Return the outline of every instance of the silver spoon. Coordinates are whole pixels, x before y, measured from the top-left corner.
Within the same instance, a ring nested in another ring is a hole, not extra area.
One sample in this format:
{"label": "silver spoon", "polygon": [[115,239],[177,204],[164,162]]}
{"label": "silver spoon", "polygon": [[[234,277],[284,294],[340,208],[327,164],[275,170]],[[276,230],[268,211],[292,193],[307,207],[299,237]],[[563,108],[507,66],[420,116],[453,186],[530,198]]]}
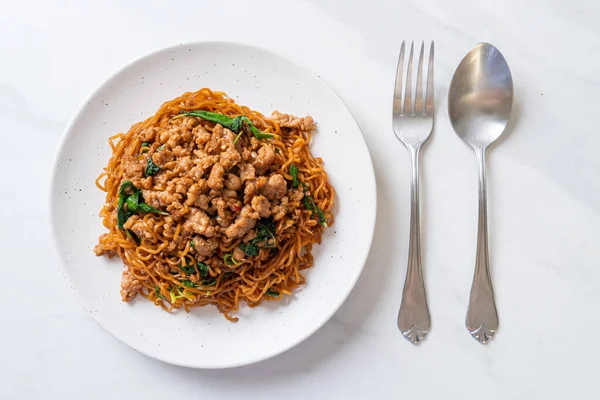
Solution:
{"label": "silver spoon", "polygon": [[452,126],[459,137],[474,149],[478,166],[479,194],[479,208],[476,263],[466,320],[466,326],[473,337],[482,343],[487,343],[494,335],[498,327],[498,320],[489,268],[487,221],[487,205],[485,159],[487,147],[500,137],[507,125],[511,112],[513,100],[513,86],[512,77],[508,64],[498,49],[487,43],[480,43],[468,52],[455,71],[449,88],[449,114]]}

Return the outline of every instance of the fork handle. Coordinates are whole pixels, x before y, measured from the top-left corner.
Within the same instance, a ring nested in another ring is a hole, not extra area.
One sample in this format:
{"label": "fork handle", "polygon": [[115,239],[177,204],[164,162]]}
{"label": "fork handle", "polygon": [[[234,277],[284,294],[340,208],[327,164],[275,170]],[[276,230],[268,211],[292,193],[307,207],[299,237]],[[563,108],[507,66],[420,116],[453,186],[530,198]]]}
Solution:
{"label": "fork handle", "polygon": [[493,337],[498,327],[498,315],[495,303],[492,283],[490,274],[488,248],[487,209],[487,202],[485,156],[485,149],[476,149],[475,149],[478,166],[479,194],[479,205],[478,228],[476,258],[475,268],[466,320],[466,327],[474,338],[480,342],[485,344]]}
{"label": "fork handle", "polygon": [[419,153],[420,147],[415,148],[409,147],[412,175],[410,191],[411,206],[408,260],[406,277],[403,291],[402,300],[398,318],[398,326],[404,337],[414,344],[417,344],[425,338],[430,329],[430,316],[428,308],[421,264],[420,247],[420,221],[419,198]]}

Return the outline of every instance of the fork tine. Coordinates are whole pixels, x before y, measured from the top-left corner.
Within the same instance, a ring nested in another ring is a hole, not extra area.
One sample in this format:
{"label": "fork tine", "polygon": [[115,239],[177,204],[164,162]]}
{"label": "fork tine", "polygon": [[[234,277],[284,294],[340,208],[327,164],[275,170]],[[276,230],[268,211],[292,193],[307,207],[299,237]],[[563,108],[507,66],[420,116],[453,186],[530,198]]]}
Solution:
{"label": "fork tine", "polygon": [[411,41],[411,45],[408,62],[407,69],[406,83],[406,87],[404,95],[404,109],[403,114],[414,114],[414,109],[412,101],[412,64],[413,54],[414,42]]}
{"label": "fork tine", "polygon": [[402,41],[399,56],[397,69],[395,86],[394,90],[393,107],[393,114],[402,114],[402,89],[403,81],[402,83],[403,73],[404,58],[405,48],[405,43],[406,42]]}
{"label": "fork tine", "polygon": [[425,113],[428,115],[433,115],[434,111],[434,41],[432,41],[430,48],[428,66],[427,83],[426,94]]}
{"label": "fork tine", "polygon": [[424,41],[422,41],[418,63],[417,76],[416,87],[415,100],[414,113],[422,115],[425,114],[423,99],[423,81],[422,77],[424,48]]}

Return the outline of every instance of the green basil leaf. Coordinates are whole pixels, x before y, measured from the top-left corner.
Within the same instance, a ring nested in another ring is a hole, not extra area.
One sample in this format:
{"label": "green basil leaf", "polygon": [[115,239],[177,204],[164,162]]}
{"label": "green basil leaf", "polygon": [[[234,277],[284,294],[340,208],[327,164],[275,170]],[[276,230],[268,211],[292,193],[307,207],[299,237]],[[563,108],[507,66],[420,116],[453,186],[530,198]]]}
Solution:
{"label": "green basil leaf", "polygon": [[201,277],[204,278],[208,276],[209,272],[209,268],[206,264],[202,262],[198,262],[197,265],[197,267],[199,271]]}
{"label": "green basil leaf", "polygon": [[[253,135],[258,139],[273,138],[276,135],[261,132],[246,116],[238,116],[233,118],[219,113],[210,112],[202,110],[193,110],[191,111],[182,111],[180,114],[198,117],[208,121],[215,122],[236,133],[241,132],[243,127],[242,122],[246,122]],[[236,143],[240,135],[235,139],[234,143]]]}
{"label": "green basil leaf", "polygon": [[317,220],[319,224],[325,227],[328,227],[325,216],[322,210],[317,206],[316,205],[312,196],[307,195],[302,198],[303,202],[305,206],[305,208],[311,211],[311,216],[317,215]]}
{"label": "green basil leaf", "polygon": [[263,248],[271,248],[276,246],[277,242],[275,234],[275,222],[270,218],[261,218],[256,225],[257,233],[256,237],[251,242],[239,244],[239,247],[246,255],[251,257],[258,256],[260,251],[259,243]]}
{"label": "green basil leaf", "polygon": [[256,245],[252,243],[243,243],[239,245],[240,249],[248,256],[252,257],[260,255],[259,254],[259,247]]}
{"label": "green basil leaf", "polygon": [[160,167],[155,164],[152,159],[152,157],[149,157],[147,161],[147,165],[145,170],[144,172],[144,176],[147,177],[155,175],[160,169]]}
{"label": "green basil leaf", "polygon": [[138,206],[138,210],[145,213],[153,213],[161,215],[169,215],[169,213],[157,209],[145,203],[140,203]]}
{"label": "green basil leaf", "polygon": [[140,193],[135,193],[127,197],[126,202],[127,207],[127,211],[132,213],[138,211]]}
{"label": "green basil leaf", "polygon": [[[118,227],[124,230],[124,225],[128,218],[137,212],[150,213],[154,213],[162,215],[169,215],[169,213],[156,209],[145,203],[140,189],[135,186],[131,181],[128,180],[123,182],[120,188],[119,193],[117,212]],[[127,195],[127,190],[131,190],[133,193]]]}
{"label": "green basil leaf", "polygon": [[232,120],[230,126],[227,128],[236,133],[238,132],[241,132],[243,127],[243,117],[239,116],[237,117],[236,117]]}
{"label": "green basil leaf", "polygon": [[196,273],[194,266],[190,265],[186,265],[188,266],[181,266],[181,268],[187,275],[191,275]]}
{"label": "green basil leaf", "polygon": [[290,164],[289,171],[290,169],[290,174],[292,177],[292,179],[293,187],[296,188],[299,186],[298,175],[298,169],[294,164]]}
{"label": "green basil leaf", "polygon": [[[208,121],[217,123],[231,130],[233,130],[234,127],[239,126],[239,122],[234,124],[234,118],[232,118],[223,114],[205,111],[203,110],[195,110],[191,111],[182,111],[181,114],[197,117],[201,118]],[[240,127],[235,131],[235,133],[239,131]]]}
{"label": "green basil leaf", "polygon": [[119,191],[119,195],[117,211],[118,226],[120,229],[124,229],[123,226],[127,219],[134,213],[126,211],[124,207],[128,196],[127,190],[132,189],[133,193],[140,192],[138,188],[134,186],[132,182],[126,179],[121,185]]}
{"label": "green basil leaf", "polygon": [[258,128],[257,128],[248,120],[249,127],[254,136],[258,139],[265,139],[272,138],[276,135],[268,133],[261,132]]}
{"label": "green basil leaf", "polygon": [[275,225],[274,221],[270,218],[261,218],[256,225],[257,230],[258,230],[256,238],[251,241],[255,244],[263,244],[263,247],[267,248],[274,247],[277,243],[275,235]]}

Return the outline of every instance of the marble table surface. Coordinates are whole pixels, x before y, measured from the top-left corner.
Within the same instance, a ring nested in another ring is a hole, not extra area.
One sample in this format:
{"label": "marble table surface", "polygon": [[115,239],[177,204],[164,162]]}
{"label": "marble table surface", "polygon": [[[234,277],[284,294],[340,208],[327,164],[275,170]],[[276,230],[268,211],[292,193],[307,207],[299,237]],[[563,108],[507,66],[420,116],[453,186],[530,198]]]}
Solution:
{"label": "marble table surface", "polygon": [[[172,398],[267,399],[390,398],[531,399],[598,398],[597,371],[600,349],[596,331],[600,328],[600,178],[600,136],[595,125],[600,95],[600,3],[591,0],[477,1],[407,0],[335,1],[224,1],[220,2],[143,0],[77,1],[58,0],[18,1],[0,1],[0,136],[3,148],[0,205],[2,212],[0,286],[3,299],[0,316],[0,399],[159,399]],[[114,339],[85,313],[60,273],[49,231],[49,179],[54,152],[63,129],[86,95],[123,64],[152,50],[181,42],[218,39],[256,44],[292,57],[318,72],[345,100],[359,122],[374,161],[378,192],[378,219],[372,250],[360,280],[345,304],[325,326],[299,346],[275,358],[250,366],[218,371],[188,369],[164,364],[138,353]],[[473,269],[477,201],[475,161],[471,150],[454,135],[447,117],[447,92],[451,75],[465,52],[479,41],[490,41],[502,51],[512,68],[516,93],[513,120],[505,138],[488,155],[491,262],[501,326],[493,342],[483,347],[465,331],[464,321]],[[396,321],[405,271],[408,230],[408,153],[391,133],[390,112],[397,53],[402,39],[436,39],[436,129],[424,152],[422,168],[423,256],[432,320],[431,334],[418,348],[407,342],[397,330]]]}

